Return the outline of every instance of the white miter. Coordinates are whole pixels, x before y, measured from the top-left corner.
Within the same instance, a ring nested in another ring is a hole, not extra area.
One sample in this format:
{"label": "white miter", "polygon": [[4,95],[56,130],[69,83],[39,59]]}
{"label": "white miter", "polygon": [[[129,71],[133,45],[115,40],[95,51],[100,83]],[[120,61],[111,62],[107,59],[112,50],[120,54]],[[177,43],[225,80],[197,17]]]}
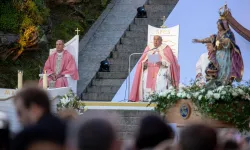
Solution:
{"label": "white miter", "polygon": [[166,61],[162,61],[162,65],[166,67],[170,66],[170,63]]}

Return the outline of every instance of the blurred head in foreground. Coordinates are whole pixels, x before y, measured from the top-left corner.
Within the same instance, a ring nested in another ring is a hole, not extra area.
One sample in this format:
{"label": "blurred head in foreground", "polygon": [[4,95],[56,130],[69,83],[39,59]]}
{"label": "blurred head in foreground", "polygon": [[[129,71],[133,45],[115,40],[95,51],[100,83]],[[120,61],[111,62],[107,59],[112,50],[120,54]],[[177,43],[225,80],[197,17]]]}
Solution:
{"label": "blurred head in foreground", "polygon": [[139,129],[137,133],[136,138],[135,148],[138,150],[148,148],[153,148],[155,147],[162,142],[166,140],[173,139],[174,137],[174,133],[172,129],[169,125],[167,125],[166,121],[159,117],[159,116],[154,115],[150,115],[143,118],[140,123]]}
{"label": "blurred head in foreground", "polygon": [[30,124],[35,124],[43,115],[51,113],[50,104],[49,98],[47,94],[43,89],[33,86],[29,86],[25,87],[19,91],[17,93],[14,99],[14,104],[16,108],[17,115],[20,122],[23,126],[32,125]]}
{"label": "blurred head in foreground", "polygon": [[4,112],[0,112],[0,148],[1,150],[5,150],[9,149],[10,143],[10,134],[9,123],[7,115]]}
{"label": "blurred head in foreground", "polygon": [[180,150],[215,150],[217,147],[217,135],[216,131],[212,128],[205,125],[197,124],[195,125],[191,125],[183,129],[180,134],[179,147]]}
{"label": "blurred head in foreground", "polygon": [[100,111],[94,110],[96,111],[88,111],[83,114],[80,118],[72,123],[69,129],[69,133],[67,145],[68,149],[73,150],[115,150],[119,149],[120,146],[118,140],[117,142],[116,128],[114,124],[118,120],[117,117],[112,114],[104,112],[105,111]]}

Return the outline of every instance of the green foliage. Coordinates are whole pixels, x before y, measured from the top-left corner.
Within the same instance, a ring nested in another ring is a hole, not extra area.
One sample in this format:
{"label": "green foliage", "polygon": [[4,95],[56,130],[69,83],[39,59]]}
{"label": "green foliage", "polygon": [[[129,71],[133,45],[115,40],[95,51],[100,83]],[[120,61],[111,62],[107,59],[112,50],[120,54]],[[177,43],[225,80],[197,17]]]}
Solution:
{"label": "green foliage", "polygon": [[[45,6],[45,0],[25,0],[27,1],[19,0],[3,0],[6,2],[0,4],[0,31],[14,33],[22,35],[24,34],[24,30],[29,28],[34,25],[38,31],[40,37],[46,32],[42,30],[44,25],[52,25],[51,35],[47,35],[50,44],[50,48],[55,46],[55,41],[58,39],[62,39],[66,41],[70,40],[76,33],[76,27],[80,30],[80,35],[83,35],[99,16],[110,0],[98,0],[94,1],[90,0],[84,0],[77,6],[83,15],[80,15],[74,10],[68,6],[62,5],[48,5],[47,7],[50,7],[50,10]],[[18,57],[17,61],[14,61],[9,58],[7,60],[3,61],[0,60],[0,88],[16,88],[17,84],[17,70],[24,70],[24,82],[28,80],[34,80],[38,81],[39,78],[38,75],[42,69],[45,62],[48,56],[48,47],[39,47],[40,51],[24,51],[24,53]],[[49,17],[52,23],[47,20]],[[25,42],[27,40],[19,40]],[[17,43],[12,45],[18,45]],[[19,42],[19,46],[21,45]]]}
{"label": "green foliage", "polygon": [[104,9],[107,5],[108,3],[108,0],[101,0],[101,5]]}
{"label": "green foliage", "polygon": [[49,9],[47,9],[43,3],[43,0],[39,0],[23,2],[18,0],[16,1],[7,1],[0,4],[0,15],[1,13],[0,20],[0,30],[3,31],[13,33],[18,33],[20,30],[20,28],[26,28],[26,27],[34,24],[35,25],[40,25],[44,23],[49,15]]}
{"label": "green foliage", "polygon": [[70,40],[76,33],[75,31],[77,27],[82,33],[84,30],[84,29],[81,25],[77,20],[69,19],[71,20],[64,20],[59,24],[53,27],[52,32],[53,37],[52,38],[51,43],[52,41],[52,45],[55,45],[56,40],[61,39],[65,40],[66,41]]}
{"label": "green foliage", "polygon": [[220,86],[214,89],[208,89],[199,87],[194,84],[192,86],[180,88],[178,92],[174,89],[169,89],[163,93],[157,94],[153,94],[148,98],[151,99],[151,103],[156,103],[157,105],[155,109],[160,112],[165,113],[179,100],[184,99],[191,99],[197,107],[197,111],[206,116],[223,122],[228,123],[233,125],[241,131],[248,131],[250,130],[248,126],[249,122],[250,110],[250,86],[247,82],[247,84],[235,86]]}
{"label": "green foliage", "polygon": [[150,95],[148,99],[151,100],[149,106],[152,103],[156,103],[156,105],[155,110],[162,113],[166,114],[168,110],[169,109],[175,104],[176,104],[178,100],[179,100],[181,99],[177,96],[176,91],[174,88],[173,90],[170,91],[172,92],[167,92],[163,94],[156,94]]}
{"label": "green foliage", "polygon": [[19,10],[23,17],[23,21],[21,24],[21,29],[24,29],[28,27],[33,25],[37,26],[41,25],[46,21],[48,16],[49,16],[49,11],[42,2],[44,1],[42,0],[38,0],[34,1],[28,0],[25,2],[15,2],[14,4],[17,10]]}
{"label": "green foliage", "polygon": [[50,5],[52,14],[51,17],[53,23],[52,30],[52,40],[51,40],[49,45],[54,46],[56,40],[58,39],[62,39],[66,41],[67,41],[73,37],[76,33],[75,31],[77,27],[80,31],[80,35],[84,35],[86,32],[94,22],[100,15],[103,10],[107,5],[110,1],[111,0],[98,0],[94,1],[88,0],[82,0],[82,2],[76,6],[78,11],[72,10],[74,9],[69,9],[69,7],[65,5],[61,5],[55,6]]}
{"label": "green foliage", "polygon": [[21,16],[16,9],[14,9],[13,5],[11,3],[5,2],[7,3],[0,3],[0,31],[3,31],[13,33],[18,33],[19,31],[20,24],[21,20]]}
{"label": "green foliage", "polygon": [[48,56],[48,49],[46,46],[40,47],[44,50],[42,50],[31,52],[25,53],[19,57],[16,61],[14,61],[10,59],[3,61],[0,60],[0,87],[3,88],[16,88],[17,86],[17,72],[18,70],[22,70],[24,71],[23,78],[24,82],[27,81],[31,80],[36,81],[38,82],[39,76],[38,76],[43,67],[44,63]]}

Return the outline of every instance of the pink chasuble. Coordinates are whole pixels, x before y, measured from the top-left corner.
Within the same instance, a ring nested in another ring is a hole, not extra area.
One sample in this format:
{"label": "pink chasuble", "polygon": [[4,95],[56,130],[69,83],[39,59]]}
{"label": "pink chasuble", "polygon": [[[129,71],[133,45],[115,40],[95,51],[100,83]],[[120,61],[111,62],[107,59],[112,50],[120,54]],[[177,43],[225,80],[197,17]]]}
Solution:
{"label": "pink chasuble", "polygon": [[[180,76],[180,67],[175,56],[174,55],[170,47],[166,45],[162,44],[158,54],[160,55],[161,62],[165,61],[169,63],[170,63],[170,74],[172,81],[171,80],[172,85],[176,88],[178,88],[179,84]],[[144,64],[147,63],[148,58],[147,57],[148,53],[151,48],[148,46],[147,46],[141,58],[138,63],[136,70],[132,87],[131,92],[129,96],[129,100],[136,102],[139,101],[142,95],[140,88],[142,88],[142,81],[144,69]],[[159,72],[160,66],[159,64],[154,64],[148,63],[148,71],[146,87],[149,88],[154,91],[156,86],[156,80],[158,72]]]}
{"label": "pink chasuble", "polygon": [[[59,78],[58,78],[55,83],[55,88],[63,87],[67,87],[68,85],[68,83],[66,77],[63,77],[67,74],[70,75],[73,80],[78,80],[79,78],[78,69],[77,69],[75,61],[72,55],[66,50],[64,50],[63,53],[63,55],[61,63],[61,69],[59,73],[58,74],[63,76]],[[52,54],[51,54],[47,60],[44,67],[44,70],[46,70],[47,74],[51,74],[56,72],[57,53],[58,52],[56,52]],[[49,75],[48,80],[48,86],[51,80],[52,82],[52,79]],[[42,86],[42,77],[39,82],[39,85]]]}

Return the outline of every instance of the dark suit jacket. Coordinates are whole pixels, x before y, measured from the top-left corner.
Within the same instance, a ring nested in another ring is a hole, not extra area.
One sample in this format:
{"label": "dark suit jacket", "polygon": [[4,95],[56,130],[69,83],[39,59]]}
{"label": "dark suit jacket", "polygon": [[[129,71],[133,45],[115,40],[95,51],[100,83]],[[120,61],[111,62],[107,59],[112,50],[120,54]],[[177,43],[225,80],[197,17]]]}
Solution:
{"label": "dark suit jacket", "polygon": [[32,142],[39,141],[50,141],[60,145],[64,145],[65,144],[66,130],[66,124],[61,120],[55,116],[51,114],[47,114],[43,116],[42,116],[38,122],[37,123],[37,124],[30,126],[26,128],[18,134],[17,135],[14,139],[12,145],[11,143],[12,149],[13,150],[25,150]]}

